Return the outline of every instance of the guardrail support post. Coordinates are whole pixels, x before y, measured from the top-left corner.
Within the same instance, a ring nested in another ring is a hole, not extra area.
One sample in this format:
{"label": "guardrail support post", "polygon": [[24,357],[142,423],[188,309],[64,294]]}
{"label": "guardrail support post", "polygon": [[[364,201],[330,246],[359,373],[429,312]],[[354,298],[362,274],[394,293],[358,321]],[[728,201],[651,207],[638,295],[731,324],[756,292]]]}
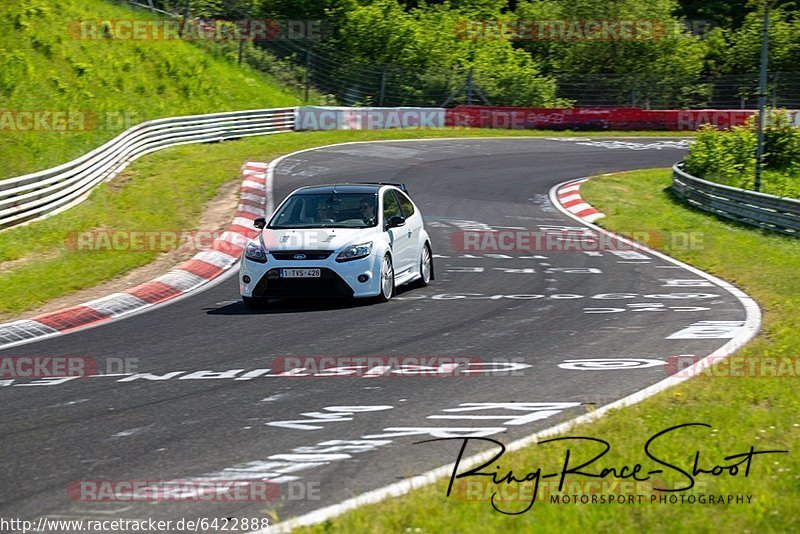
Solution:
{"label": "guardrail support post", "polygon": [[759,85],[759,103],[757,137],[756,166],[755,172],[754,187],[754,191],[760,191],[761,179],[761,173],[763,164],[764,146],[764,134],[765,112],[767,93],[767,70],[769,39],[768,33],[769,25],[769,14],[768,1],[763,3],[764,15],[762,34],[762,40],[760,74]]}
{"label": "guardrail support post", "polygon": [[311,63],[311,50],[306,50],[305,88],[305,94],[304,99],[305,103],[308,103],[309,99],[311,80],[310,81]]}
{"label": "guardrail support post", "polygon": [[381,73],[380,88],[378,104],[381,108],[384,104],[385,93],[386,83],[386,77],[388,66],[386,63],[383,68]]}

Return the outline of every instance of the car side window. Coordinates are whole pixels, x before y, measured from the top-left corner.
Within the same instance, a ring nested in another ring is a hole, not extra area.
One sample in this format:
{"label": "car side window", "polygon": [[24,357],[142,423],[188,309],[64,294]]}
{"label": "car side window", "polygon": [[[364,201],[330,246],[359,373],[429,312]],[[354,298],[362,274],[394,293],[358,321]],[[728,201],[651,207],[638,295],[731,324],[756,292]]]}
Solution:
{"label": "car side window", "polygon": [[383,216],[384,224],[393,216],[402,216],[402,210],[395,196],[391,190],[387,190],[384,194],[383,199]]}
{"label": "car side window", "polygon": [[403,212],[403,216],[407,219],[413,215],[415,211],[413,204],[408,197],[404,194],[397,191],[393,191],[398,199],[401,206]]}

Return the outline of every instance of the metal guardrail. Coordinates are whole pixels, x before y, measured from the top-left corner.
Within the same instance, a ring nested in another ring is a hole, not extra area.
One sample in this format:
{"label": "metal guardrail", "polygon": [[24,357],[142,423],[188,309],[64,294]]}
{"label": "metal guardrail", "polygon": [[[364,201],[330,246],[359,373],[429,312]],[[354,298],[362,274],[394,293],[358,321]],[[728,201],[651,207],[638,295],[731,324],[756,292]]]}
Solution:
{"label": "metal guardrail", "polygon": [[213,142],[250,136],[293,131],[298,108],[278,108],[165,118],[144,122],[127,130],[105,144],[77,159],[53,168],[17,177],[0,180],[0,229],[13,226],[59,212],[76,204],[85,198],[94,186],[113,177],[134,160],[146,154],[169,147],[190,143]]}
{"label": "metal guardrail", "polygon": [[718,184],[689,175],[683,169],[683,162],[678,162],[673,167],[672,190],[677,196],[693,206],[716,215],[773,231],[800,237],[800,200],[771,195]]}

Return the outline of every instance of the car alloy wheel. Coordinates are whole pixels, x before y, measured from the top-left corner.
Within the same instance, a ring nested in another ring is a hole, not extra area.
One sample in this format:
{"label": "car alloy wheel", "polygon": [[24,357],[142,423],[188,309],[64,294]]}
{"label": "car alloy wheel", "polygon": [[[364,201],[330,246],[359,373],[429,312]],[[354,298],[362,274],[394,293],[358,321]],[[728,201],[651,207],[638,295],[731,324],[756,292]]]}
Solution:
{"label": "car alloy wheel", "polygon": [[423,286],[427,286],[431,279],[432,265],[432,258],[431,253],[429,248],[426,244],[423,248],[420,261],[420,284]]}
{"label": "car alloy wheel", "polygon": [[380,297],[382,301],[388,301],[393,296],[395,283],[394,278],[394,274],[392,262],[390,256],[386,255],[383,260],[381,268],[381,292]]}

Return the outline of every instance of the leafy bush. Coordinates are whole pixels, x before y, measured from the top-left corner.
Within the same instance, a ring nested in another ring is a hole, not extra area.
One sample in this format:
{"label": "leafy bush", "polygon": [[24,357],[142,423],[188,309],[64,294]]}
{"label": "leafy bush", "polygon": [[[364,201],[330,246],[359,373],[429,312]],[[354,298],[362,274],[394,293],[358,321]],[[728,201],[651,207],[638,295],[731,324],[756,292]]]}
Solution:
{"label": "leafy bush", "polygon": [[764,132],[765,146],[765,165],[766,169],[789,170],[800,163],[800,128],[793,126],[788,113],[784,111],[774,111],[769,114]]}
{"label": "leafy bush", "polygon": [[[695,176],[740,188],[753,189],[756,162],[757,128],[756,117],[751,117],[747,124],[721,131],[710,125],[706,125],[701,128],[685,160],[687,172]],[[762,191],[775,195],[800,197],[800,128],[792,127],[789,114],[783,110],[773,110],[768,113],[764,131],[765,149],[762,179]]]}

